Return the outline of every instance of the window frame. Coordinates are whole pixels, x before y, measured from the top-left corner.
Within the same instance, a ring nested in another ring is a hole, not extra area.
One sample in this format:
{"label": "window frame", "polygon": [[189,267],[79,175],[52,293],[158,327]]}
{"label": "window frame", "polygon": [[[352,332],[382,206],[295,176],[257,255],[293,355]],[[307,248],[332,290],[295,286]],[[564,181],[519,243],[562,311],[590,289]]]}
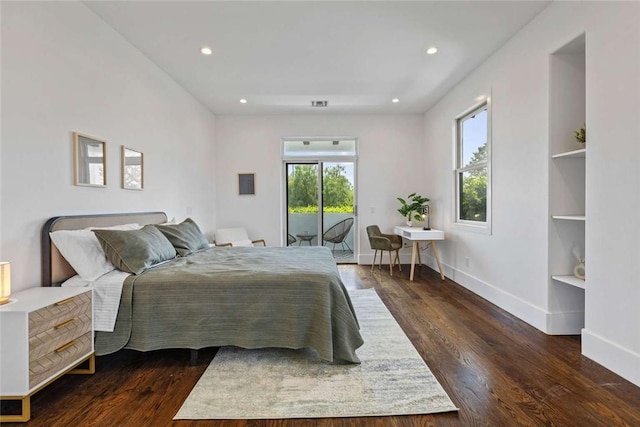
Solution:
{"label": "window frame", "polygon": [[[471,231],[490,235],[492,232],[492,199],[491,195],[492,181],[491,177],[492,125],[491,97],[487,98],[477,103],[454,118],[453,125],[453,182],[454,186],[453,191],[453,227],[463,230]],[[460,190],[461,178],[462,173],[481,169],[486,169],[487,177],[486,200],[486,221],[476,221],[460,219],[460,198],[461,194]],[[487,136],[486,161],[467,166],[463,166],[463,138],[462,125],[465,120],[481,112],[485,108],[487,115]]]}

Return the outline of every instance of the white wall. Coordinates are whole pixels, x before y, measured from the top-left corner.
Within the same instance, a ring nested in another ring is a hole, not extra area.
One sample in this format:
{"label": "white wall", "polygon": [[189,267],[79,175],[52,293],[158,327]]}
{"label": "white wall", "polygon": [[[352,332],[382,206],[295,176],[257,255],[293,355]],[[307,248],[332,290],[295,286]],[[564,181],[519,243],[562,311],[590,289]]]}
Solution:
{"label": "white wall", "polygon": [[[80,2],[2,2],[2,51],[1,236],[0,247],[3,259],[12,263],[13,288],[17,290],[40,285],[40,230],[47,218],[58,215],[162,210],[180,220],[187,216],[187,207],[205,231],[211,231],[215,225],[214,116]],[[107,188],[74,187],[72,168],[72,131],[89,134],[107,141]],[[145,153],[145,191],[124,190],[120,188],[120,148],[122,144]]]}
{"label": "white wall", "polygon": [[586,250],[588,291],[586,295],[586,326],[583,332],[583,353],[640,385],[640,277],[637,270],[640,265],[640,167],[640,2],[606,6],[596,4],[585,7],[587,31],[587,51],[586,55],[588,150],[586,170],[587,178],[587,208]]}
{"label": "white wall", "polygon": [[[422,115],[395,116],[373,115],[356,115],[338,116],[317,114],[313,115],[262,116],[216,116],[216,180],[218,187],[216,203],[217,209],[217,223],[219,227],[240,225],[245,226],[254,238],[265,238],[270,245],[281,245],[281,229],[273,224],[280,224],[283,214],[281,138],[297,136],[356,136],[359,141],[359,151],[357,187],[359,243],[361,254],[358,262],[367,263],[373,258],[365,231],[366,225],[377,224],[384,230],[390,231],[391,226],[401,224],[402,216],[395,211],[399,206],[396,197],[424,191],[425,163],[420,155],[423,143]],[[256,196],[237,196],[237,173],[256,172]]]}
{"label": "white wall", "polygon": [[[587,279],[585,329],[583,333],[583,353],[635,383],[640,385],[640,281],[636,272],[640,257],[640,225],[636,217],[640,209],[640,151],[640,2],[555,2],[425,114],[425,160],[428,164],[426,192],[439,201],[434,226],[445,229],[448,239],[442,246],[441,255],[450,277],[544,331],[551,316],[548,298],[547,233],[548,221],[549,54],[586,31],[587,208],[586,241]],[[490,92],[492,96],[493,125],[493,235],[485,235],[462,231],[452,227],[453,211],[453,118],[474,104],[476,96]],[[465,256],[470,260],[468,268],[464,263]]]}

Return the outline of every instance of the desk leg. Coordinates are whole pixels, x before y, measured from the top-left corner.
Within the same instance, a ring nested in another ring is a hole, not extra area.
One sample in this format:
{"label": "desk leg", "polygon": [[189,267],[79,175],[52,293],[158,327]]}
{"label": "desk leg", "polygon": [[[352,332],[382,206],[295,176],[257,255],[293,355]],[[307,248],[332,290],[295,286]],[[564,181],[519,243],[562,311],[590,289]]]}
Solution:
{"label": "desk leg", "polygon": [[444,276],[437,248],[436,242],[435,240],[431,242],[434,255],[436,259],[439,270],[441,277],[442,280],[445,280],[445,276]]}
{"label": "desk leg", "polygon": [[416,254],[419,250],[418,241],[413,241],[412,250],[411,270],[410,271],[410,281],[413,281],[414,277],[415,266]]}

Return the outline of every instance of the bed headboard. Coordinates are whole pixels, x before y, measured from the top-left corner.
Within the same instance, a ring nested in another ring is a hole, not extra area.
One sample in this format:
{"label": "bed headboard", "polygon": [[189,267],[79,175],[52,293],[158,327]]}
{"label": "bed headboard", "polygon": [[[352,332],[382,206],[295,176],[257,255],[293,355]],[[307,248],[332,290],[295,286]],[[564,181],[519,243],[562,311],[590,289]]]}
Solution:
{"label": "bed headboard", "polygon": [[142,225],[163,223],[167,221],[167,215],[163,212],[142,212],[140,213],[129,213],[63,216],[53,217],[46,222],[42,230],[41,239],[42,261],[42,286],[53,286],[61,283],[76,274],[74,270],[63,257],[50,239],[49,233],[53,231],[83,229],[89,227],[106,227],[131,223],[136,223]]}

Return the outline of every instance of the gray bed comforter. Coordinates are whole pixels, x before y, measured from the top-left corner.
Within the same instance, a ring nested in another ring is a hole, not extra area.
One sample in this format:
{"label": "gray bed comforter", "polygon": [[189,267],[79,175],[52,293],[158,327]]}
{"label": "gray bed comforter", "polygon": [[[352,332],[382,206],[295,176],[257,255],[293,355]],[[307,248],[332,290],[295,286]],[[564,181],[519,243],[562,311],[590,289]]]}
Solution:
{"label": "gray bed comforter", "polygon": [[229,345],[247,348],[275,347],[296,349],[307,347],[315,349],[321,358],[328,361],[360,363],[355,351],[363,344],[355,313],[347,292],[340,278],[335,262],[329,249],[322,247],[234,248],[213,248],[157,266],[137,276],[129,276],[125,282],[114,332],[97,332],[95,347],[97,355],[109,354],[123,348],[145,351],[168,348],[196,349]]}

